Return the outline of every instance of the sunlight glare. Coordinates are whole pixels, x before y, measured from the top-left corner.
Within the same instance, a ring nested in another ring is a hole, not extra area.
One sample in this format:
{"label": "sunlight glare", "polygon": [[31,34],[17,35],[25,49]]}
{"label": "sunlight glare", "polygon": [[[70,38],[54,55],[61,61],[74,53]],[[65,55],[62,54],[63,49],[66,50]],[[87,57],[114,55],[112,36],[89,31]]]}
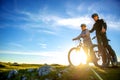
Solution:
{"label": "sunlight glare", "polygon": [[83,49],[81,48],[80,50],[76,50],[72,53],[74,54],[71,54],[71,58],[72,62],[75,66],[77,66],[81,64],[86,64],[87,57]]}

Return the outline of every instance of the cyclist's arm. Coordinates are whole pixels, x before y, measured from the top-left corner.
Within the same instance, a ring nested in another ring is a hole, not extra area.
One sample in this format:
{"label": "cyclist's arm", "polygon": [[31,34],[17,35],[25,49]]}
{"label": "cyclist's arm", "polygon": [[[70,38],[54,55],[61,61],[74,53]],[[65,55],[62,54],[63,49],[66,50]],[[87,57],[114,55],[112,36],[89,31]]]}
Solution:
{"label": "cyclist's arm", "polygon": [[75,40],[79,40],[81,37],[81,33],[80,35],[72,39]]}
{"label": "cyclist's arm", "polygon": [[102,27],[102,28],[101,32],[104,33],[106,32],[107,28],[106,22],[102,19],[101,21]]}
{"label": "cyclist's arm", "polygon": [[105,30],[107,30],[107,26],[106,22],[102,19],[101,18],[102,24],[102,28],[103,26]]}
{"label": "cyclist's arm", "polygon": [[94,26],[95,28],[94,24],[91,30],[88,31],[91,33],[95,30]]}
{"label": "cyclist's arm", "polygon": [[86,31],[82,31],[80,35],[75,38],[72,39],[74,40],[80,40],[78,39],[83,38],[90,35],[89,30],[84,30]]}

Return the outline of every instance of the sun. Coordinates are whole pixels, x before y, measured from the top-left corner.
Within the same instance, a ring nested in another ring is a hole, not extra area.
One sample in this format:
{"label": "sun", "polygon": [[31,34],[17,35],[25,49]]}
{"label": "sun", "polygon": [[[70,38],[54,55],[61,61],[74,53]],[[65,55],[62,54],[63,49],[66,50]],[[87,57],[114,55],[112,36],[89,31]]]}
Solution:
{"label": "sun", "polygon": [[87,57],[83,49],[82,48],[79,50],[74,50],[71,55],[71,61],[73,64],[73,65],[77,66],[81,64],[86,64],[87,58]]}

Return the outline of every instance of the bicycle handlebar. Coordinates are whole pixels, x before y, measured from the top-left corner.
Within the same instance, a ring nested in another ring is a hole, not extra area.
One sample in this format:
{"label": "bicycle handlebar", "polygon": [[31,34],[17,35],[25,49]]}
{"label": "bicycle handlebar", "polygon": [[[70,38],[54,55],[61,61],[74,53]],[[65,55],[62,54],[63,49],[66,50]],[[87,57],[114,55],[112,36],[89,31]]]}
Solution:
{"label": "bicycle handlebar", "polygon": [[72,41],[80,41],[81,43],[81,39],[77,39],[75,40]]}
{"label": "bicycle handlebar", "polygon": [[96,37],[95,35],[92,39],[92,40],[96,38]]}

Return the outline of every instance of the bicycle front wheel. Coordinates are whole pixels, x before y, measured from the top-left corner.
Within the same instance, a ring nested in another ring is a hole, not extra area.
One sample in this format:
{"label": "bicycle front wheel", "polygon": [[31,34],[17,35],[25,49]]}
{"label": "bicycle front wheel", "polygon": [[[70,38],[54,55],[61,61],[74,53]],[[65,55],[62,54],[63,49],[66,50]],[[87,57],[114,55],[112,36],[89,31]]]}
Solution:
{"label": "bicycle front wheel", "polygon": [[81,64],[86,63],[86,56],[82,48],[81,46],[81,48],[75,47],[73,47],[73,49],[72,47],[68,53],[68,61],[70,65],[75,66],[79,66]]}

